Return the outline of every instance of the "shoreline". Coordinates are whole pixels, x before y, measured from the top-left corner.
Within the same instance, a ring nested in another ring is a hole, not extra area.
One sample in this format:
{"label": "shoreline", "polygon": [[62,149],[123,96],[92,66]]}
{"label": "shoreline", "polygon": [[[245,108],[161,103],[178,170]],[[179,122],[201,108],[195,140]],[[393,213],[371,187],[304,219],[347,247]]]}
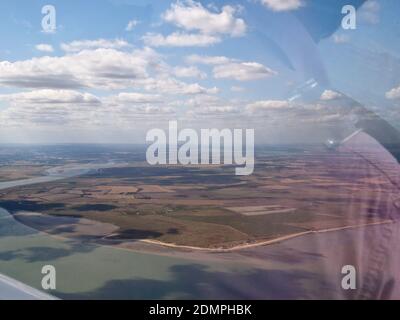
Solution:
{"label": "shoreline", "polygon": [[[279,243],[296,238],[313,234],[320,234],[352,229],[356,229],[364,227],[397,223],[396,221],[387,219],[382,221],[352,225],[340,227],[329,228],[318,230],[310,230],[286,235],[266,240],[261,240],[250,243],[244,243],[229,247],[210,247],[212,248],[184,245],[180,245],[172,243],[164,242],[158,240],[144,239],[138,239],[132,240],[126,239],[126,242],[118,244],[113,244],[114,240],[106,239],[111,235],[101,238],[100,242],[95,240],[91,243],[101,246],[104,246],[116,248],[121,248],[132,251],[143,251],[133,247],[137,244],[143,244],[153,246],[153,250],[148,248],[149,253],[154,253],[155,249],[175,249],[178,254],[189,250],[194,252],[213,253],[231,253],[253,248],[271,245]],[[67,237],[49,233],[42,230],[39,230],[19,221],[15,218],[15,214],[11,213],[6,209],[0,208],[8,212],[8,213],[13,220],[35,231],[52,237],[66,240],[67,239],[74,239],[74,238]],[[75,240],[79,240],[78,236]],[[42,215],[44,214],[40,213],[38,214]],[[134,245],[132,247],[128,245]]]}
{"label": "shoreline", "polygon": [[[173,250],[177,253],[183,253],[191,251],[195,253],[230,253],[239,252],[242,250],[272,245],[296,238],[313,234],[320,234],[352,229],[356,229],[364,227],[397,223],[396,220],[391,220],[387,219],[382,221],[350,225],[341,227],[327,228],[319,230],[309,230],[277,237],[267,240],[260,240],[249,243],[244,243],[229,247],[211,247],[211,248],[186,245],[182,245],[149,239],[126,239],[125,242],[117,244],[112,242],[119,240],[106,239],[111,235],[100,238],[100,241],[95,240],[90,242],[95,245],[123,249],[131,251],[137,251],[141,252],[145,251],[154,254],[159,254],[164,250],[168,249]],[[6,211],[13,220],[35,231],[49,236],[55,238],[66,240],[70,239],[79,240],[79,238],[58,235],[46,232],[35,228],[29,225],[17,220],[14,213],[10,213],[6,208],[0,208],[1,209]],[[147,249],[140,248],[140,244],[149,245]],[[39,215],[43,215],[42,213],[38,213]]]}
{"label": "shoreline", "polygon": [[317,230],[311,230],[302,232],[279,237],[273,239],[260,241],[252,243],[242,244],[229,248],[208,248],[192,246],[180,245],[154,240],[144,239],[138,240],[139,242],[164,247],[178,249],[182,249],[203,252],[214,252],[218,253],[229,252],[233,252],[257,247],[270,245],[283,242],[287,240],[293,239],[299,237],[312,234],[317,234],[326,233],[345,230],[350,229],[355,229],[363,227],[395,223],[395,220],[387,220],[383,221],[362,224],[339,227]]}

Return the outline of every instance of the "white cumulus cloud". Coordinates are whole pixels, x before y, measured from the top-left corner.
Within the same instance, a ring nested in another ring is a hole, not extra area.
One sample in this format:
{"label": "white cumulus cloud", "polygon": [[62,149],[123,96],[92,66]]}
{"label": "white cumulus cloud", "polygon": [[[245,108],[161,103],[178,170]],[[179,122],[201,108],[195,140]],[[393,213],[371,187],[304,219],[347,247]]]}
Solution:
{"label": "white cumulus cloud", "polygon": [[130,20],[127,25],[125,29],[127,31],[132,31],[140,22],[137,20]]}
{"label": "white cumulus cloud", "polygon": [[271,69],[259,63],[255,62],[245,62],[238,60],[222,56],[209,56],[191,55],[186,58],[186,63],[201,64],[212,65],[214,78],[218,79],[222,79],[226,78],[233,79],[239,81],[244,81],[257,80],[265,78],[276,75],[278,73]]}
{"label": "white cumulus cloud", "polygon": [[263,65],[259,63],[253,62],[233,62],[224,64],[214,67],[213,72],[216,79],[226,78],[230,78],[239,81],[245,81],[262,79],[271,76],[276,75],[276,72]]}
{"label": "white cumulus cloud", "polygon": [[38,90],[26,92],[22,92],[11,94],[0,95],[0,100],[5,100],[10,102],[13,104],[40,104],[38,105],[47,104],[97,104],[101,103],[99,99],[95,96],[91,94],[87,93],[82,93],[77,91],[71,90],[63,90],[41,89],[43,90]]}
{"label": "white cumulus cloud", "polygon": [[112,49],[98,49],[96,50],[85,50],[75,54],[58,57],[48,57],[48,56],[26,60],[13,62],[5,61],[0,61],[0,86],[32,88],[73,89],[84,87],[111,89],[125,87],[131,85],[141,79],[149,77],[145,68],[149,65],[149,61],[138,53],[128,53],[119,51]]}
{"label": "white cumulus cloud", "polygon": [[138,104],[147,103],[158,103],[162,101],[162,99],[160,95],[151,94],[135,93],[126,93],[122,92],[124,93],[119,93],[115,98],[116,102],[123,103],[136,103],[134,104],[140,103]]}
{"label": "white cumulus cloud", "polygon": [[159,47],[163,46],[172,47],[191,47],[189,46],[204,47],[209,46],[217,43],[222,40],[218,37],[214,36],[205,34],[193,34],[181,32],[175,32],[171,34],[166,36],[161,34],[149,33],[144,36],[143,39],[146,45],[154,47]]}
{"label": "white cumulus cloud", "polygon": [[44,52],[50,53],[54,51],[54,47],[53,49],[52,45],[46,44],[39,44],[35,46],[36,50]]}
{"label": "white cumulus cloud", "polygon": [[290,107],[290,103],[288,101],[282,100],[260,100],[262,101],[258,101],[248,104],[245,109],[251,113],[264,112],[264,111],[279,110],[286,109]]}
{"label": "white cumulus cloud", "polygon": [[213,65],[217,65],[227,63],[231,61],[232,60],[224,56],[205,56],[195,55],[191,55],[187,57],[186,58],[186,62],[192,64],[200,64]]}
{"label": "white cumulus cloud", "polygon": [[178,1],[171,6],[163,15],[164,20],[188,31],[197,31],[202,33],[211,35],[220,34],[227,34],[235,37],[244,35],[246,31],[246,24],[243,19],[235,17],[239,10],[237,7],[227,5],[223,7],[220,12],[213,12],[202,6],[202,4],[198,2],[190,0],[185,1]]}
{"label": "white cumulus cloud", "polygon": [[101,48],[112,49],[119,49],[123,48],[130,47],[130,44],[124,40],[120,39],[111,40],[101,39],[95,40],[89,40],[73,41],[69,43],[61,43],[61,49],[67,52],[77,52],[88,49],[92,50]]}
{"label": "white cumulus cloud", "polygon": [[173,69],[173,73],[174,73],[176,77],[181,78],[194,78],[203,79],[207,78],[207,74],[196,67],[195,66],[191,66],[189,67],[176,67]]}
{"label": "white cumulus cloud", "polygon": [[331,90],[325,90],[321,95],[320,99],[324,101],[327,101],[334,100],[338,99],[342,97],[342,96],[343,95],[338,92]]}
{"label": "white cumulus cloud", "polygon": [[288,11],[295,10],[303,6],[303,2],[300,0],[261,0],[261,1],[265,6],[274,11]]}
{"label": "white cumulus cloud", "polygon": [[396,99],[400,99],[400,85],[399,87],[391,89],[390,91],[386,92],[386,98],[392,100]]}

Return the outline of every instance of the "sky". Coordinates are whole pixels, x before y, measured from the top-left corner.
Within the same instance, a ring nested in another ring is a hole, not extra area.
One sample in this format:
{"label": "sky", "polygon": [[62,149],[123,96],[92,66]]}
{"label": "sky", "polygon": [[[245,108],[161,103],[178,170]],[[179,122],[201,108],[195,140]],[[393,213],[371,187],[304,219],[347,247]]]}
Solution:
{"label": "sky", "polygon": [[[329,126],[349,104],[342,98],[346,96],[361,103],[395,125],[399,124],[400,88],[400,2],[395,0],[318,0],[166,1],[125,0],[43,1],[3,0],[0,4],[0,143],[65,143],[69,142],[130,143],[145,143],[146,132],[153,128],[166,128],[170,120],[177,120],[182,128],[256,128],[256,141],[271,143],[294,142],[307,139],[316,128]],[[342,6],[352,3],[357,9],[355,30],[341,28]],[[42,27],[44,5],[53,5],[56,15],[56,28],[50,32]],[[311,100],[296,99],[301,91],[310,86],[315,92]]]}

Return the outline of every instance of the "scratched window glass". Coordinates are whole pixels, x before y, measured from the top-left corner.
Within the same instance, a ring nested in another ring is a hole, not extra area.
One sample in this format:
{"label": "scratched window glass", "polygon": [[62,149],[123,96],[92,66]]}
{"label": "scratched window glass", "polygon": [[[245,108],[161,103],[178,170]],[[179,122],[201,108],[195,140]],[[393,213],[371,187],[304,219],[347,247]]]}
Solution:
{"label": "scratched window glass", "polygon": [[[0,299],[357,299],[400,299],[399,215],[400,211],[400,49],[399,0],[296,0],[210,1],[196,0],[162,1],[133,0],[41,1],[3,0],[0,5]],[[177,317],[184,311],[171,309]],[[158,307],[150,312],[164,314]]]}

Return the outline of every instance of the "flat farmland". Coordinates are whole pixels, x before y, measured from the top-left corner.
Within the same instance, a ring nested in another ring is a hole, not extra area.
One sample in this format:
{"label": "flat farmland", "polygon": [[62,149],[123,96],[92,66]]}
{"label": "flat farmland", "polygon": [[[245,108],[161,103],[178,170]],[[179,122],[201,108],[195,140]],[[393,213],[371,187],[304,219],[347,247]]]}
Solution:
{"label": "flat farmland", "polygon": [[234,166],[194,166],[184,167],[176,166],[150,167],[141,162],[105,169],[81,176],[58,181],[3,190],[0,194],[0,206],[10,211],[16,219],[25,224],[47,233],[102,243],[122,245],[129,242],[141,240],[150,240],[172,245],[224,249],[276,239],[305,232],[384,222],[386,209],[382,203],[370,201],[376,194],[390,188],[389,183],[378,174],[356,169],[359,159],[352,153],[333,153],[324,149],[308,151],[274,154],[262,153],[258,155],[254,174],[249,176],[234,176]]}

